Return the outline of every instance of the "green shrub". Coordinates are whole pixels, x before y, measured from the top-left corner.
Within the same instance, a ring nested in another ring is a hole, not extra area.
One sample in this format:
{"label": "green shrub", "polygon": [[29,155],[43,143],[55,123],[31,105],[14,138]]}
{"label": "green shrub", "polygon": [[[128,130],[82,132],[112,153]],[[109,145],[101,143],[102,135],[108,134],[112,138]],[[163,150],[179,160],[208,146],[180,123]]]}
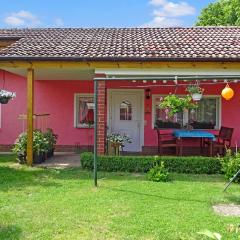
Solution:
{"label": "green shrub", "polygon": [[164,162],[159,163],[161,164],[157,164],[152,168],[151,168],[147,174],[148,180],[156,182],[166,182],[170,180],[168,171],[167,170],[164,165]]}
{"label": "green shrub", "polygon": [[27,133],[25,132],[23,133],[21,133],[16,140],[14,144],[13,150],[12,148],[13,153],[20,154],[26,154],[27,148]]}
{"label": "green shrub", "polygon": [[[226,178],[226,179],[230,180],[240,169],[240,152],[238,152],[234,154],[232,152],[230,149],[228,149],[225,157],[221,158],[220,161],[222,166],[222,170]],[[235,180],[235,182],[240,182],[240,176],[238,176]]]}
{"label": "green shrub", "polygon": [[[164,160],[165,167],[171,172],[181,173],[202,174],[217,174],[221,173],[221,165],[219,159],[214,157],[203,157],[199,156],[195,157],[188,157],[184,156],[180,157],[176,156],[98,156],[97,166],[99,171],[107,171],[112,172],[116,171],[131,172],[147,172],[158,163]],[[93,170],[93,154],[85,152],[81,154],[81,164],[83,169]]]}
{"label": "green shrub", "polygon": [[[49,129],[45,132],[40,131],[42,130],[35,129],[33,132],[33,152],[37,154],[48,152],[49,150],[53,149],[56,143],[57,138],[57,134],[56,136],[51,129]],[[21,154],[26,155],[27,149],[27,133],[25,132],[19,135],[14,144],[14,146],[12,150],[15,154]]]}
{"label": "green shrub", "polygon": [[218,174],[222,173],[221,169],[221,165],[219,159],[215,157],[192,156],[184,156],[180,157],[176,156],[164,156],[159,158],[164,161],[165,167],[171,172],[183,173],[196,174]]}
{"label": "green shrub", "polygon": [[46,132],[43,132],[43,135],[46,140],[47,140],[48,144],[48,150],[50,150],[54,149],[57,142],[58,137],[59,136],[55,134],[52,129],[48,128]]}

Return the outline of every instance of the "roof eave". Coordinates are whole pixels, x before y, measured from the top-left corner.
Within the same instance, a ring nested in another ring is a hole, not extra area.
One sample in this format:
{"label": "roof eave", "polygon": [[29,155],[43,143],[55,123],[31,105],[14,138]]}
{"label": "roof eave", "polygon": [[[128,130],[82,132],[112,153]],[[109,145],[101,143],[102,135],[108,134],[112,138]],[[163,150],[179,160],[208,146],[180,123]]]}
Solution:
{"label": "roof eave", "polygon": [[43,57],[23,56],[0,56],[0,61],[28,61],[26,62],[33,61],[69,61],[74,62],[72,61],[81,62],[133,62],[240,62],[240,58],[209,58],[211,57],[205,58],[198,58],[200,57],[192,58],[194,57],[186,58],[164,58],[144,57],[146,58],[140,57],[99,57],[95,58],[87,57]]}

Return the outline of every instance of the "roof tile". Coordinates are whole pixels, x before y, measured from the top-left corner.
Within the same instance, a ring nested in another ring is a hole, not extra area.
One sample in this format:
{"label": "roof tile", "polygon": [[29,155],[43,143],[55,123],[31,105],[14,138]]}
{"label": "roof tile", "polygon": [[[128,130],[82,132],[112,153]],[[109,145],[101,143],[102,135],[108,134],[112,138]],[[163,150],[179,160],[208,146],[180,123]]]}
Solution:
{"label": "roof tile", "polygon": [[194,28],[99,28],[87,29],[83,28],[21,29],[0,29],[0,38],[12,37],[19,38],[15,43],[0,51],[0,59],[25,58],[33,59],[58,58],[75,58],[83,60],[135,60],[168,60],[196,59],[203,60],[209,59],[226,60],[240,60],[240,27],[196,27]]}

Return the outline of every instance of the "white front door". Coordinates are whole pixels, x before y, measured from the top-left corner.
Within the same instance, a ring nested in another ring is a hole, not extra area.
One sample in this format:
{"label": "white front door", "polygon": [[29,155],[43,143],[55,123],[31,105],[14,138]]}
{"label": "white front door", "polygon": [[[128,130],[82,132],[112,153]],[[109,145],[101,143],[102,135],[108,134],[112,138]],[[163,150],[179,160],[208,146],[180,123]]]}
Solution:
{"label": "white front door", "polygon": [[123,151],[127,151],[136,152],[141,151],[142,143],[142,137],[143,111],[144,106],[142,105],[143,91],[139,90],[112,90],[110,95],[109,114],[109,121],[110,125],[109,127],[110,133],[119,133],[128,135],[132,139],[132,143],[126,143]]}

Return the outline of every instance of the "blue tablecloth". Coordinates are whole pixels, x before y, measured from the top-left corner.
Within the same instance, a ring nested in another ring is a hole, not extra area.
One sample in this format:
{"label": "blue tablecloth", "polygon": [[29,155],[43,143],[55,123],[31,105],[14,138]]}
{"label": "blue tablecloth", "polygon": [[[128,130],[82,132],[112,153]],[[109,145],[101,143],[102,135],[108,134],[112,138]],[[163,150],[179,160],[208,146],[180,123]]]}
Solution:
{"label": "blue tablecloth", "polygon": [[200,130],[174,130],[173,132],[173,136],[177,137],[178,138],[206,138],[214,140],[215,138],[215,136],[211,133],[206,131]]}

